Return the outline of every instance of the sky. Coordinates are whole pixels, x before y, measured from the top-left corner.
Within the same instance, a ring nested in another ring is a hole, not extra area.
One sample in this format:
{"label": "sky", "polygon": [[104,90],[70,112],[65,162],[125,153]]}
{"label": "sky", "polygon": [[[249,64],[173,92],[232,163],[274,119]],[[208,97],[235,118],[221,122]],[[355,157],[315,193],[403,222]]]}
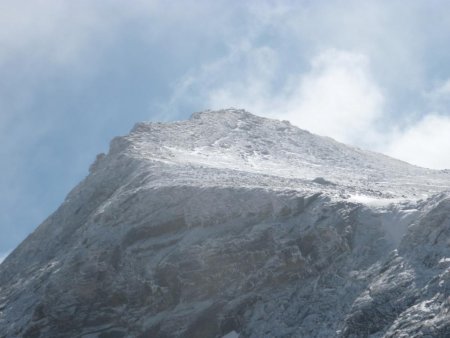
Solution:
{"label": "sky", "polygon": [[114,136],[126,134],[138,121],[168,121],[186,119],[195,111],[233,107],[243,108],[255,114],[290,121],[299,127],[359,147],[384,153],[420,166],[439,169],[450,168],[450,19],[447,2],[432,0],[348,1],[333,0],[259,1],[215,0],[176,1],[138,0],[0,0],[0,240],[0,261],[61,204],[68,192],[87,175],[89,166],[99,152],[107,152],[109,142]]}

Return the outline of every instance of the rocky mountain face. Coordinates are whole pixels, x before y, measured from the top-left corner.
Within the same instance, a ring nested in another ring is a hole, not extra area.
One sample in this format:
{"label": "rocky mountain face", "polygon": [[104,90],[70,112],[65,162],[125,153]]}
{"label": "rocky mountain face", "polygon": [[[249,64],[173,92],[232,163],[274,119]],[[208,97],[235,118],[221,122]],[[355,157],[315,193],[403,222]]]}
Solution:
{"label": "rocky mountain face", "polygon": [[450,194],[445,192],[450,186],[450,173],[420,168],[382,155],[347,146],[294,127],[287,122],[260,118],[239,109],[195,113],[190,120],[170,123],[142,123],[135,126],[129,135],[113,139],[108,155],[100,154],[90,169],[90,173],[67,197],[63,204],[0,265],[0,337],[96,337],[100,338],[153,337],[450,337]]}

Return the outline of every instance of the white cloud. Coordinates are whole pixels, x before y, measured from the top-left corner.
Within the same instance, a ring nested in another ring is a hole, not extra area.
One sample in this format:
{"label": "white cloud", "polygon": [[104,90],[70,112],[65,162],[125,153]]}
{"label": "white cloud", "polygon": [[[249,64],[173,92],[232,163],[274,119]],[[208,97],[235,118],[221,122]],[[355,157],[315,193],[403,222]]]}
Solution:
{"label": "white cloud", "polygon": [[303,128],[316,133],[332,137],[344,142],[356,143],[373,141],[374,137],[370,133],[373,129],[375,121],[382,116],[384,99],[380,89],[371,77],[368,59],[365,55],[351,52],[334,50],[327,50],[313,59],[311,69],[308,73],[298,77],[285,92],[282,101],[284,105],[278,115],[281,119],[286,119]]}
{"label": "white cloud", "polygon": [[[384,137],[388,140],[385,145],[380,151],[392,156],[423,167],[438,169],[446,169],[450,168],[450,158],[449,154],[450,144],[450,118],[449,114],[450,92],[450,78],[441,82],[423,95],[428,109],[432,111],[413,121],[408,121],[406,127],[398,127],[389,135]],[[397,120],[397,125],[401,122]]]}
{"label": "white cloud", "polygon": [[386,147],[385,152],[389,155],[420,166],[439,169],[450,168],[450,158],[449,154],[450,144],[450,117],[441,115],[431,114],[426,116],[418,122],[402,131],[395,134],[390,145]]}

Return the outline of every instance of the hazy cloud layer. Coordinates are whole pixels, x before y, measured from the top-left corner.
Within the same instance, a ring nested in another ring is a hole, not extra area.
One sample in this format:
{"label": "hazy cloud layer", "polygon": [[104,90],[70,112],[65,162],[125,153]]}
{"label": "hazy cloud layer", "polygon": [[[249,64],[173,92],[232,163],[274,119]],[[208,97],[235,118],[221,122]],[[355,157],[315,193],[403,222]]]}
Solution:
{"label": "hazy cloud layer", "polygon": [[447,136],[449,130],[450,72],[449,59],[450,21],[445,3],[418,1],[340,1],[178,1],[140,0],[129,2],[114,0],[44,1],[6,0],[0,3],[0,159],[2,166],[0,204],[0,251],[8,251],[62,202],[64,196],[85,174],[96,153],[107,150],[108,142],[113,136],[126,133],[136,121],[185,119],[194,111],[232,106],[241,107],[260,115],[290,120],[300,127],[362,147],[384,152],[419,165],[438,168],[450,167]]}

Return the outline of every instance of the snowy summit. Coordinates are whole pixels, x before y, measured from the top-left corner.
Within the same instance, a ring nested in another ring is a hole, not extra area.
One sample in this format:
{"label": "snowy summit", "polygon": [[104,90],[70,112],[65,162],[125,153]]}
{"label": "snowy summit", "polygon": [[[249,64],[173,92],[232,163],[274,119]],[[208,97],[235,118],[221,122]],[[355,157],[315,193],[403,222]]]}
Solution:
{"label": "snowy summit", "polygon": [[114,139],[112,148],[125,149],[128,154],[157,166],[164,166],[167,171],[172,173],[179,168],[190,167],[203,174],[201,180],[191,174],[185,175],[177,172],[170,178],[179,181],[196,181],[191,184],[227,185],[230,180],[246,186],[293,187],[301,189],[352,193],[373,196],[422,198],[434,193],[450,188],[450,174],[442,171],[423,169],[389,157],[342,144],[329,138],[315,135],[291,125],[288,121],[281,121],[258,117],[243,110],[230,109],[226,110],[194,113],[190,120],[163,124],[159,123],[138,123],[127,137]]}

